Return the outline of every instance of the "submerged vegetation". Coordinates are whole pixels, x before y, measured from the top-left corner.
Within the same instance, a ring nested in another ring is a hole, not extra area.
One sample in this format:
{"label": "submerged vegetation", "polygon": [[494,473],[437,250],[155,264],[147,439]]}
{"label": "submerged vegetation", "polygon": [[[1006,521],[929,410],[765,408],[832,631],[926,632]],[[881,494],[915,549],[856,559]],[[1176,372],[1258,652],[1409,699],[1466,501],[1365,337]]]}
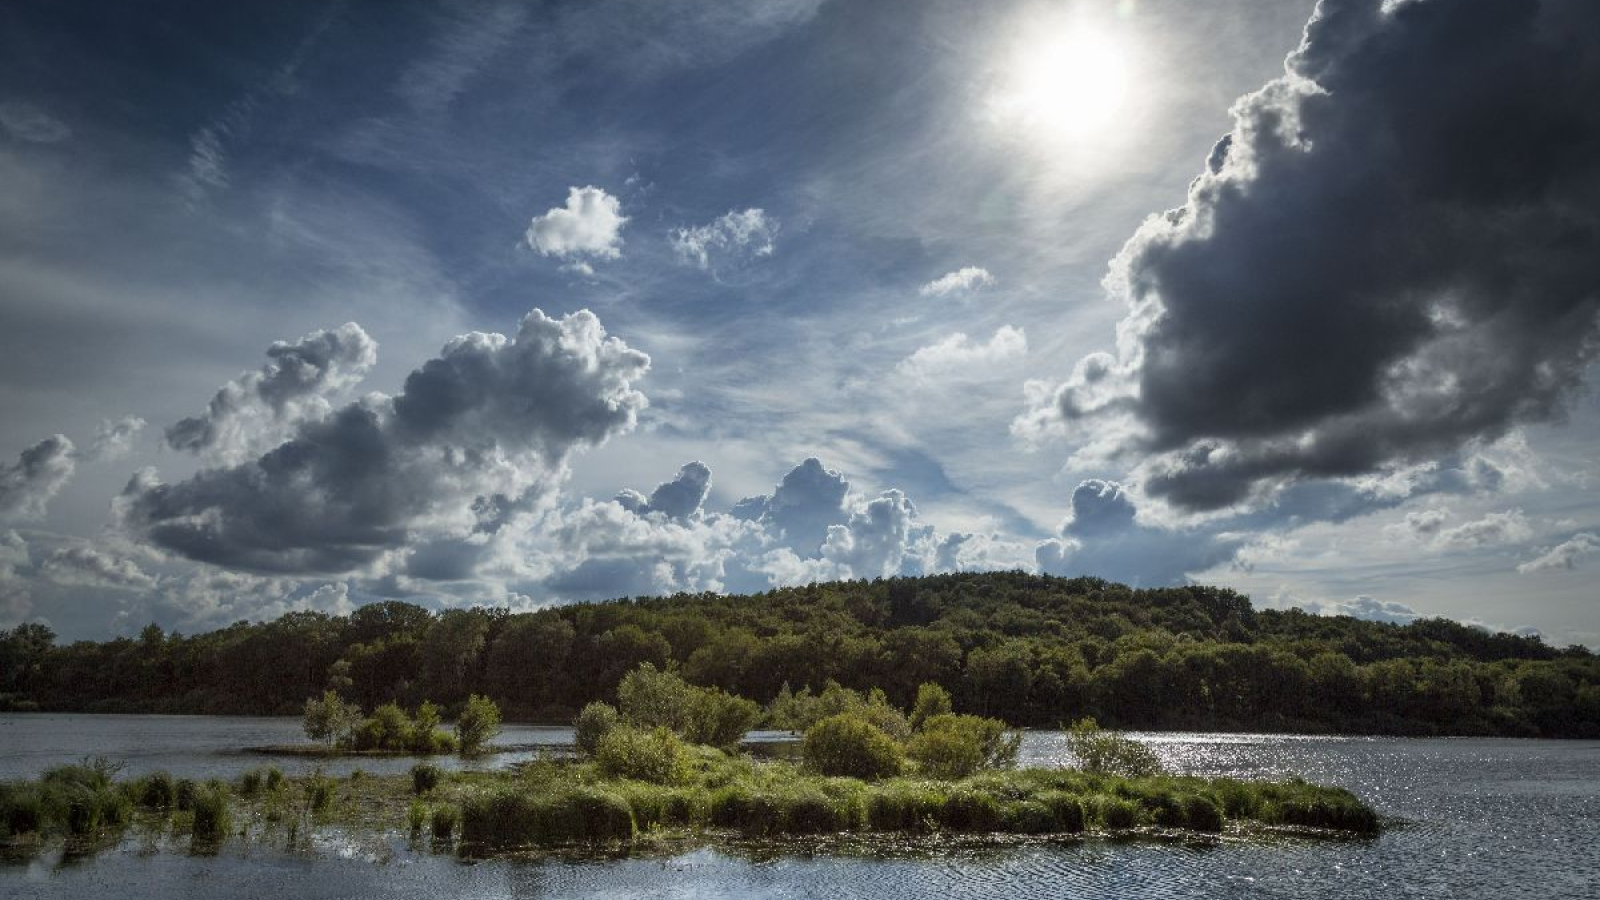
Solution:
{"label": "submerged vegetation", "polygon": [[[372,711],[391,703],[409,711],[432,699],[446,719],[460,716],[474,695],[491,699],[514,720],[568,722],[589,702],[612,701],[624,676],[645,662],[708,691],[692,722],[656,722],[698,742],[722,744],[749,709],[726,699],[740,696],[769,706],[771,727],[801,729],[839,711],[816,704],[830,680],[860,693],[879,686],[894,707],[911,708],[923,683],[937,684],[951,702],[946,710],[934,694],[920,717],[955,711],[1045,728],[1087,717],[1117,728],[1554,736],[1600,736],[1600,658],[1580,647],[1557,650],[1532,637],[1496,633],[1437,618],[1402,625],[1258,608],[1233,591],[1199,586],[1138,590],[1092,578],[1066,579],[1002,571],[821,584],[747,596],[685,595],[645,600],[577,604],[517,615],[502,609],[431,611],[396,601],[366,605],[343,617],[305,611],[189,637],[147,627],[137,638],[57,645],[48,627],[31,623],[0,633],[0,709],[293,714],[330,689],[348,705]],[[349,740],[362,723],[344,707],[329,711],[319,741]]]}

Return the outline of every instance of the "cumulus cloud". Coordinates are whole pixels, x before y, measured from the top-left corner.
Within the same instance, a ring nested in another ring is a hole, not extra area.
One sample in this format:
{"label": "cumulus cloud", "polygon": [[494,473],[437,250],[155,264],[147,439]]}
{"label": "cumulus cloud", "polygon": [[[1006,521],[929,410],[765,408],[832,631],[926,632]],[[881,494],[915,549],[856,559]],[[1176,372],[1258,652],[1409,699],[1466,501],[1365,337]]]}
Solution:
{"label": "cumulus cloud", "polygon": [[18,100],[8,100],[0,103],[0,128],[15,139],[36,143],[55,143],[68,139],[73,133],[68,125],[47,111],[33,104]]}
{"label": "cumulus cloud", "polygon": [[753,521],[772,527],[789,548],[803,556],[815,556],[830,526],[843,523],[849,516],[846,500],[850,485],[840,472],[825,467],[818,458],[810,457],[786,473],[772,494],[746,498],[735,505],[731,513],[736,518]]}
{"label": "cumulus cloud", "polygon": [[11,626],[25,619],[32,609],[30,582],[26,569],[30,566],[28,546],[25,540],[13,530],[0,532],[0,626]]}
{"label": "cumulus cloud", "polygon": [[742,211],[731,211],[705,225],[672,229],[669,239],[680,260],[704,270],[715,270],[742,258],[770,256],[774,252],[776,235],[779,229],[779,223],[759,208],[750,208]]}
{"label": "cumulus cloud", "polygon": [[1403,625],[1408,624],[1422,616],[1407,604],[1394,601],[1382,601],[1370,596],[1363,595],[1347,601],[1308,601],[1295,604],[1314,614],[1328,616],[1348,616],[1360,619]]}
{"label": "cumulus cloud", "polygon": [[920,348],[898,364],[897,370],[900,374],[921,381],[950,377],[982,377],[999,364],[1022,357],[1027,351],[1027,340],[1023,329],[1007,325],[1000,327],[987,342],[974,342],[964,333],[956,332],[933,344]]}
{"label": "cumulus cloud", "polygon": [[1071,511],[1061,525],[1057,537],[1036,545],[1035,562],[1042,573],[1060,575],[1093,575],[1138,586],[1157,587],[1185,583],[1190,574],[1232,561],[1247,542],[1243,534],[1218,525],[1190,528],[1169,528],[1139,523],[1136,504],[1123,484],[1092,478],[1077,485],[1071,497]]}
{"label": "cumulus cloud", "polygon": [[37,520],[45,515],[49,502],[73,476],[76,465],[75,446],[65,436],[57,434],[43,440],[24,450],[15,464],[0,464],[0,521]]}
{"label": "cumulus cloud", "polygon": [[926,297],[937,297],[970,292],[979,287],[992,285],[996,279],[983,267],[967,266],[948,273],[919,287],[919,295]]}
{"label": "cumulus cloud", "polygon": [[1144,491],[1188,509],[1217,509],[1294,480],[1349,476],[1436,457],[1558,415],[1600,346],[1600,157],[1590,151],[1600,140],[1600,72],[1589,44],[1600,25],[1600,7],[1586,0],[1415,0],[1403,3],[1355,0],[1320,4],[1283,77],[1235,104],[1233,131],[1218,143],[1182,207],[1146,221],[1113,262],[1106,287],[1128,305],[1114,355],[1094,356],[1032,411],[1070,429],[1084,416],[1121,416],[1132,422],[1128,450],[1163,454],[1145,473]]}
{"label": "cumulus cloud", "polygon": [[473,332],[456,338],[409,376],[399,396],[368,395],[322,418],[301,420],[288,440],[259,457],[230,466],[207,469],[182,482],[166,485],[148,470],[134,477],[117,503],[123,525],[157,547],[188,558],[244,570],[286,573],[346,573],[372,566],[386,553],[445,540],[465,547],[553,499],[570,453],[631,429],[647,399],[632,386],[648,370],[649,357],[608,334],[587,309],[554,320],[537,309],[524,316],[514,336]]}
{"label": "cumulus cloud", "polygon": [[1531,574],[1539,572],[1576,569],[1578,561],[1600,552],[1600,535],[1587,532],[1582,532],[1551,548],[1535,558],[1519,565],[1517,571],[1523,574]]}
{"label": "cumulus cloud", "polygon": [[123,458],[131,452],[134,443],[147,424],[144,419],[136,416],[127,416],[117,420],[103,420],[96,432],[88,454],[91,459],[97,461],[111,461]]}
{"label": "cumulus cloud", "polygon": [[711,470],[703,462],[693,461],[681,467],[676,477],[657,486],[650,496],[646,497],[637,491],[625,490],[617,495],[616,502],[637,515],[646,515],[654,511],[673,519],[687,519],[698,513],[711,488]]}
{"label": "cumulus cloud", "polygon": [[44,558],[39,567],[41,575],[58,584],[63,584],[140,589],[150,589],[156,585],[156,579],[143,571],[134,560],[108,553],[87,543],[80,543],[57,549]]}
{"label": "cumulus cloud", "polygon": [[317,330],[293,343],[276,341],[266,351],[269,361],[256,370],[243,373],[219,388],[202,414],[181,420],[165,430],[166,442],[174,449],[197,453],[222,462],[239,463],[288,437],[300,423],[325,417],[333,410],[329,399],[359,383],[377,360],[377,344],[358,324],[351,322],[330,330]]}
{"label": "cumulus cloud", "polygon": [[1477,547],[1528,540],[1532,535],[1532,530],[1522,510],[1513,509],[1501,512],[1487,514],[1482,518],[1440,531],[1436,537],[1440,545],[1464,547]]}
{"label": "cumulus cloud", "polygon": [[622,215],[620,201],[602,189],[593,186],[579,187],[570,187],[565,206],[552,208],[544,214],[533,218],[526,233],[527,245],[542,255],[568,259],[591,275],[594,269],[581,258],[598,259],[614,259],[620,256],[623,242],[620,231],[630,218]]}

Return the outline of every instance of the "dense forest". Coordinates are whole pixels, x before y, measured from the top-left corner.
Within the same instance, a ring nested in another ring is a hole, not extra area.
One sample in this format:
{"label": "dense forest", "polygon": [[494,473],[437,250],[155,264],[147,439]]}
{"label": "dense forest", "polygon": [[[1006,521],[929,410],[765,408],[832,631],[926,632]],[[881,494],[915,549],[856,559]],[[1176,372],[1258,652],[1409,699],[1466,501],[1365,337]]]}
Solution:
{"label": "dense forest", "polygon": [[368,710],[392,700],[410,707],[428,698],[453,711],[475,692],[494,698],[513,720],[567,722],[587,701],[612,697],[622,676],[644,662],[675,668],[689,681],[766,702],[786,690],[882,687],[896,704],[909,705],[923,681],[945,685],[960,710],[1046,728],[1087,716],[1121,728],[1600,737],[1600,658],[1580,647],[1558,650],[1535,638],[1486,631],[1443,619],[1424,619],[1405,626],[1252,607],[1248,599],[1230,590],[1199,586],[1142,590],[1091,578],[1066,579],[1006,572],[828,583],[743,596],[704,594],[577,604],[527,613],[481,608],[435,612],[399,601],[370,604],[342,617],[307,611],[187,637],[149,625],[138,637],[57,646],[49,628],[31,623],[0,633],[0,708],[112,712],[298,714],[307,698],[332,688]]}

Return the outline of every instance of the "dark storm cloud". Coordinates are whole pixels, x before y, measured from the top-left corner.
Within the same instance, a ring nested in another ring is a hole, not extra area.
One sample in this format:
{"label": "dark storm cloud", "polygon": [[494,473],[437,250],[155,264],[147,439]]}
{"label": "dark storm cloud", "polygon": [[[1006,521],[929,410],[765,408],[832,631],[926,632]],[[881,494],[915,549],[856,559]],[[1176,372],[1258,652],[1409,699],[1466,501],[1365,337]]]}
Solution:
{"label": "dark storm cloud", "polygon": [[[1089,360],[1052,398],[1065,424],[1091,413],[1129,411],[1139,426],[1139,447],[1164,454],[1144,480],[1144,491],[1190,509],[1215,509],[1244,500],[1258,486],[1302,479],[1349,476],[1434,458],[1558,415],[1596,354],[1600,299],[1600,5],[1588,0],[1322,0],[1283,78],[1238,102],[1233,132],[1218,144],[1182,208],[1148,220],[1115,260],[1107,283],[1132,307],[1120,330],[1119,357]],[[1112,370],[1121,389],[1106,388]]]}
{"label": "dark storm cloud", "polygon": [[38,442],[24,450],[15,464],[0,464],[0,520],[38,519],[44,516],[49,502],[72,477],[76,466],[75,447],[64,435],[57,434]]}
{"label": "dark storm cloud", "polygon": [[323,419],[300,421],[291,438],[258,458],[235,465],[205,470],[178,484],[161,484],[149,473],[134,478],[120,502],[124,523],[156,545],[192,559],[248,570],[292,572],[348,572],[373,562],[386,551],[417,546],[416,566],[436,577],[461,577],[460,555],[448,540],[467,538],[509,508],[529,508],[554,494],[570,452],[631,428],[647,400],[631,384],[647,371],[649,358],[607,334],[595,316],[585,310],[555,320],[534,309],[521,322],[514,338],[474,332],[457,338],[410,376],[396,398],[372,397],[353,402]]}
{"label": "dark storm cloud", "polygon": [[274,426],[291,426],[301,419],[319,417],[329,410],[327,398],[358,383],[377,361],[377,343],[352,321],[335,329],[315,331],[294,343],[277,341],[266,350],[270,361],[257,370],[244,373],[218,390],[201,415],[184,419],[166,429],[165,436],[171,448],[198,453],[214,451],[225,458],[242,454],[274,436]]}

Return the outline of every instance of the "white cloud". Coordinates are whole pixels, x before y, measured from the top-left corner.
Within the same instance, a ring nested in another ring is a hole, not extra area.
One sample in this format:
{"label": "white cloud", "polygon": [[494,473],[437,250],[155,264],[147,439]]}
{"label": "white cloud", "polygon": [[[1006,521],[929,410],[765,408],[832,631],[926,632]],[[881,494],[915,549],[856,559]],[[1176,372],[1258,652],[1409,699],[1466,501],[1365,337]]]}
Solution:
{"label": "white cloud", "polygon": [[965,293],[982,286],[992,285],[995,280],[987,270],[981,267],[967,266],[955,271],[950,272],[921,286],[919,294],[924,297],[949,295],[955,293]]}
{"label": "white cloud", "polygon": [[593,186],[579,187],[570,187],[565,206],[552,208],[544,214],[533,218],[526,233],[526,240],[529,246],[543,255],[567,258],[585,256],[597,259],[614,259],[620,257],[623,241],[619,232],[630,219],[622,214],[620,201],[602,189]]}
{"label": "white cloud", "polygon": [[1438,544],[1465,547],[1477,547],[1526,540],[1532,536],[1532,530],[1520,508],[1503,512],[1486,514],[1483,518],[1441,531],[1437,539]]}
{"label": "white cloud", "polygon": [[681,261],[704,270],[714,270],[723,262],[747,256],[770,256],[775,250],[774,240],[779,228],[779,223],[760,208],[749,208],[742,211],[731,211],[705,225],[672,229],[669,239]]}
{"label": "white cloud", "polygon": [[88,455],[92,461],[110,461],[123,458],[131,452],[134,443],[147,424],[144,419],[136,416],[126,416],[118,420],[103,420],[96,433]]}
{"label": "white cloud", "polygon": [[1600,552],[1600,535],[1585,532],[1576,534],[1568,540],[1553,547],[1541,555],[1516,567],[1519,573],[1526,574],[1563,569],[1570,570],[1575,569],[1579,560]]}
{"label": "white cloud", "polygon": [[919,380],[927,380],[947,376],[984,376],[986,368],[1024,356],[1028,348],[1024,329],[1006,325],[1000,327],[986,343],[975,343],[964,333],[956,332],[933,344],[920,348],[899,364],[896,369],[900,374]]}
{"label": "white cloud", "polygon": [[76,465],[76,454],[73,442],[58,433],[24,450],[15,464],[0,464],[0,519],[11,520],[37,519],[43,517],[50,501],[73,476]]}

